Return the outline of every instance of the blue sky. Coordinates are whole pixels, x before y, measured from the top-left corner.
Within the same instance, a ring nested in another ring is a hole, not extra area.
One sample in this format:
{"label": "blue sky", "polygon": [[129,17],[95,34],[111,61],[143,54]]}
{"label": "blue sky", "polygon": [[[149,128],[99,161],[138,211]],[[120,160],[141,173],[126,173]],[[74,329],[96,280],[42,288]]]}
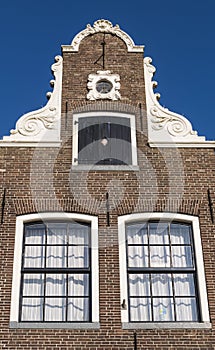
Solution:
{"label": "blue sky", "polygon": [[157,90],[161,95],[160,103],[169,109],[185,116],[189,119],[200,136],[205,136],[209,140],[215,139],[215,115],[213,103],[215,96],[215,0],[161,0],[148,1],[142,0],[109,0],[105,1],[89,0],[76,1],[70,0],[39,0],[35,1],[27,0],[3,0],[0,5],[0,27],[1,53],[0,57],[1,77],[0,81],[1,111],[0,138],[4,135],[9,135],[10,129],[14,128],[16,122],[21,115],[44,106],[47,102],[46,92],[51,90],[49,82],[52,78],[50,67],[54,62],[54,58],[57,54],[61,54],[61,44],[70,44],[74,36],[89,23],[93,25],[94,21],[102,18],[110,20],[114,25],[119,24],[122,30],[128,33],[137,45],[145,45],[145,56],[151,56],[157,69],[154,79],[159,82]]}

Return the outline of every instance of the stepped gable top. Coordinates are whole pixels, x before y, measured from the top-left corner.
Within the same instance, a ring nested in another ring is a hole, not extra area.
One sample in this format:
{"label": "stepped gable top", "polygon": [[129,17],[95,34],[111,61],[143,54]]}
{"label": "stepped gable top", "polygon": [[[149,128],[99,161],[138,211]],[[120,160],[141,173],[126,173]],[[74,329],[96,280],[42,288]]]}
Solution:
{"label": "stepped gable top", "polygon": [[78,52],[80,43],[85,37],[98,33],[107,33],[118,36],[120,38],[124,41],[127,47],[128,52],[143,52],[144,46],[136,46],[133,41],[131,37],[128,34],[121,30],[118,24],[114,26],[113,25],[110,21],[103,19],[101,19],[94,22],[93,26],[92,27],[89,23],[85,29],[78,33],[74,38],[71,43],[71,45],[62,45],[62,51],[65,52],[71,51],[74,52]]}

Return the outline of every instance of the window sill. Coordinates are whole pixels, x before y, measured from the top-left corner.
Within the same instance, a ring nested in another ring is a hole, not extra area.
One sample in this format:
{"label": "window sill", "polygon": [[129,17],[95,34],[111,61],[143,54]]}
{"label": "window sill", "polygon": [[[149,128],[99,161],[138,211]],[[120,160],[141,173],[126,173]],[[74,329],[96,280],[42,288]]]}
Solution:
{"label": "window sill", "polygon": [[197,322],[170,322],[144,323],[130,323],[124,322],[126,323],[122,323],[122,329],[208,329],[212,328],[212,324],[209,322],[201,322],[203,323]]}
{"label": "window sill", "polygon": [[139,171],[139,166],[137,165],[96,165],[92,164],[90,165],[72,165],[72,166],[71,170],[74,171]]}
{"label": "window sill", "polygon": [[13,322],[15,321],[11,322],[10,323],[9,327],[15,329],[21,329],[25,328],[32,329],[30,328],[39,329],[98,329],[100,328],[100,324],[99,322],[87,323],[71,323],[67,322],[63,323],[45,322]]}

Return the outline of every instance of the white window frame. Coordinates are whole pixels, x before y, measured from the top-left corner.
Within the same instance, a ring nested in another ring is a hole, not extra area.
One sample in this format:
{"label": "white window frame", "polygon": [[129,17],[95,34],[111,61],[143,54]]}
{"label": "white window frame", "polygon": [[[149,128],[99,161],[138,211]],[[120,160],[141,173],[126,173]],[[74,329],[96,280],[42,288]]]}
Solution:
{"label": "white window frame", "polygon": [[[121,303],[125,306],[121,308],[121,321],[124,328],[211,328],[208,303],[206,284],[201,237],[198,217],[184,214],[168,213],[156,212],[158,213],[139,213],[122,216],[118,218],[119,259],[120,273],[120,289]],[[153,220],[161,220],[177,221],[185,223],[189,223],[192,225],[194,245],[196,259],[196,263],[199,303],[201,319],[201,322],[173,322],[169,323],[159,322],[150,322],[146,323],[138,322],[129,322],[128,297],[127,268],[126,259],[127,261],[126,250],[126,239],[125,226],[127,223]]]}
{"label": "white window frame", "polygon": [[[10,327],[13,328],[99,328],[99,281],[98,236],[98,218],[94,216],[72,213],[66,213],[52,212],[50,213],[42,213],[22,215],[17,217],[16,222],[16,230],[15,241],[14,258],[11,301],[10,318]],[[92,287],[91,291],[92,303],[92,322],[86,323],[77,322],[77,323],[64,322],[60,323],[38,322],[19,322],[18,315],[19,317],[19,303],[20,293],[21,271],[21,264],[24,226],[25,224],[44,220],[66,220],[64,221],[73,220],[87,222],[91,224],[91,259]]]}
{"label": "white window frame", "polygon": [[[119,112],[97,111],[89,111],[91,112],[78,113],[74,113],[73,118],[73,139],[72,164],[74,169],[76,168],[85,169],[92,168],[92,166],[99,170],[110,168],[113,170],[116,169],[116,170],[125,168],[126,170],[129,168],[137,167],[137,156],[136,133],[136,128],[135,115],[131,114],[123,113]],[[100,117],[102,116],[117,117],[126,118],[130,119],[131,139],[132,164],[130,165],[94,165],[90,164],[88,165],[80,165],[77,160],[78,158],[78,120],[81,118]]]}

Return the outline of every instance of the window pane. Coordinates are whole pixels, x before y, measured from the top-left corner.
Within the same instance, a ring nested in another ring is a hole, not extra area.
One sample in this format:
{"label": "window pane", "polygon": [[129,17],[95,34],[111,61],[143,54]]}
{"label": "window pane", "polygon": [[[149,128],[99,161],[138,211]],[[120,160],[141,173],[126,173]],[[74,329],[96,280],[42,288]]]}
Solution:
{"label": "window pane", "polygon": [[64,274],[47,274],[46,279],[46,296],[65,296],[66,294],[67,282],[66,275]]}
{"label": "window pane", "polygon": [[178,296],[195,296],[195,291],[194,278],[193,274],[183,274],[177,275],[179,274],[175,274],[173,275],[174,283],[175,295]]}
{"label": "window pane", "polygon": [[148,244],[147,229],[147,225],[145,224],[135,224],[127,226],[127,243],[130,244]]}
{"label": "window pane", "polygon": [[68,321],[80,321],[78,322],[85,321],[89,321],[89,299],[87,298],[69,298],[68,301]]}
{"label": "window pane", "polygon": [[82,246],[69,246],[68,249],[68,267],[72,268],[73,267],[79,268],[83,267],[87,267],[89,266],[88,247]]}
{"label": "window pane", "polygon": [[151,313],[151,303],[150,298],[131,298],[130,301],[130,321],[137,322],[151,321],[152,320]]}
{"label": "window pane", "polygon": [[[89,305],[91,304],[90,295],[90,224],[71,221],[69,222],[47,222],[46,224],[28,225],[25,226],[25,237],[23,251],[22,278],[22,289],[21,293],[23,306],[20,315],[20,320],[27,321],[36,321],[45,322],[50,321],[63,322],[67,321],[67,315],[69,314],[70,321],[90,321]],[[32,268],[31,273],[28,273],[28,268]],[[80,269],[80,273],[77,273],[77,269]]]}
{"label": "window pane", "polygon": [[148,265],[148,247],[144,246],[128,246],[128,266],[131,267],[147,267]]}
{"label": "window pane", "polygon": [[49,246],[48,245],[47,250],[46,267],[53,267],[51,268],[60,267],[58,268],[66,267],[67,265],[67,247],[65,246]]}
{"label": "window pane", "polygon": [[45,253],[45,248],[42,246],[27,246],[25,247],[24,262],[24,266],[25,268],[29,267],[36,268],[44,267],[45,258],[44,251]]}
{"label": "window pane", "polygon": [[22,310],[21,321],[38,321],[38,322],[43,320],[43,299],[41,298],[23,298],[22,301]]}
{"label": "window pane", "polygon": [[88,232],[89,230],[89,226],[76,223],[72,223],[70,224],[69,225],[69,244],[73,244],[78,245],[82,244],[83,245],[87,245],[89,244],[88,240],[89,236]]}
{"label": "window pane", "polygon": [[55,223],[53,224],[48,224],[47,240],[47,244],[51,244],[53,245],[60,244],[62,245],[67,243],[67,225],[64,223]]}
{"label": "window pane", "polygon": [[170,267],[170,250],[169,246],[151,246],[150,249],[150,266],[153,267]]}
{"label": "window pane", "polygon": [[45,242],[45,226],[42,224],[36,224],[34,225],[29,225],[25,227],[25,244],[32,244],[30,245],[37,244],[44,244]]}
{"label": "window pane", "polygon": [[172,284],[172,279],[170,274],[153,274],[151,275],[152,289],[152,295],[155,296],[171,296],[173,295]]}
{"label": "window pane", "polygon": [[149,244],[169,244],[168,225],[167,223],[149,223]]}
{"label": "window pane", "polygon": [[172,246],[172,254],[173,266],[176,267],[191,267],[193,266],[192,255],[191,247],[189,246]]}
{"label": "window pane", "polygon": [[151,295],[150,290],[150,284],[149,275],[147,274],[129,274],[129,288],[130,296],[149,296]]}
{"label": "window pane", "polygon": [[71,275],[71,273],[68,277],[68,295],[71,296],[88,296],[89,294],[89,275],[87,274],[75,274]]}
{"label": "window pane", "polygon": [[44,295],[44,275],[42,274],[25,274],[23,278],[23,296],[40,296]]}
{"label": "window pane", "polygon": [[[111,117],[102,115],[98,117],[86,117],[78,119],[78,160],[79,164],[132,164],[131,139],[130,118]],[[104,138],[107,142],[104,144],[101,142]]]}
{"label": "window pane", "polygon": [[[148,318],[148,321],[157,322],[192,321],[198,321],[197,295],[195,283],[196,273],[194,263],[191,224],[157,222],[153,222],[133,223],[126,226],[127,259],[128,269],[129,301],[130,321],[140,321]],[[147,306],[152,308],[152,311],[144,311],[147,315],[142,317],[142,312]],[[192,272],[187,269],[192,267]],[[148,299],[148,304],[145,303]]]}
{"label": "window pane", "polygon": [[197,307],[195,298],[176,298],[176,313],[177,321],[198,321]]}
{"label": "window pane", "polygon": [[173,298],[164,298],[160,297],[162,298],[154,298],[153,301],[153,305],[154,321],[174,321],[174,311]]}
{"label": "window pane", "polygon": [[46,298],[45,303],[45,321],[66,321],[66,299],[64,298]]}
{"label": "window pane", "polygon": [[172,244],[189,245],[190,243],[190,225],[179,224],[177,223],[172,223],[170,227],[171,241]]}

